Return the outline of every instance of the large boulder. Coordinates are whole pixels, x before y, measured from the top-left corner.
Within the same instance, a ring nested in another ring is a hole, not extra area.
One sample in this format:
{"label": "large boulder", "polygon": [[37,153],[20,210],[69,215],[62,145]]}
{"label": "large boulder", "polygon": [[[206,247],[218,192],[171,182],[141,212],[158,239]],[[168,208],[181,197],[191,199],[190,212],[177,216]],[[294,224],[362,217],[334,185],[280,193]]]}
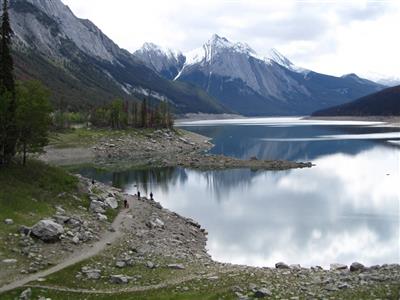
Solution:
{"label": "large boulder", "polygon": [[52,220],[42,220],[32,227],[32,234],[36,237],[46,242],[54,242],[58,240],[59,240],[60,235],[64,233],[64,229],[63,226],[57,223]]}
{"label": "large boulder", "polygon": [[364,265],[360,263],[356,262],[355,262],[351,264],[350,269],[351,272],[364,271],[366,269]]}
{"label": "large boulder", "polygon": [[105,208],[104,210],[105,204],[103,202],[95,200],[92,200],[89,207],[90,211],[92,211],[96,213],[99,213],[104,214],[105,212]]}
{"label": "large boulder", "polygon": [[117,200],[113,197],[107,197],[104,202],[107,206],[113,209],[114,209],[118,208],[118,204]]}

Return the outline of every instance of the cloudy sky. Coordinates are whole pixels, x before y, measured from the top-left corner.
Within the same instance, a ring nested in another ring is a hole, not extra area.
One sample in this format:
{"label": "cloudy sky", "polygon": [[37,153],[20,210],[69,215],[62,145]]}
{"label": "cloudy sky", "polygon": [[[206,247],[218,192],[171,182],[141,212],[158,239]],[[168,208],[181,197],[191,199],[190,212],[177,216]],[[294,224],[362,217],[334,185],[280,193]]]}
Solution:
{"label": "cloudy sky", "polygon": [[276,48],[290,59],[297,65],[328,74],[339,75],[354,72],[363,76],[376,77],[400,77],[400,41],[399,37],[400,21],[400,1],[396,0],[389,1],[381,0],[370,1],[356,0],[305,0],[301,1],[283,0],[191,0],[148,0],[144,1],[120,0],[62,0],[78,17],[90,19],[104,32],[120,46],[133,52],[146,41],[172,48],[187,51],[199,47],[215,33],[226,37],[230,40],[246,42],[250,45],[261,55],[265,55],[270,47]]}

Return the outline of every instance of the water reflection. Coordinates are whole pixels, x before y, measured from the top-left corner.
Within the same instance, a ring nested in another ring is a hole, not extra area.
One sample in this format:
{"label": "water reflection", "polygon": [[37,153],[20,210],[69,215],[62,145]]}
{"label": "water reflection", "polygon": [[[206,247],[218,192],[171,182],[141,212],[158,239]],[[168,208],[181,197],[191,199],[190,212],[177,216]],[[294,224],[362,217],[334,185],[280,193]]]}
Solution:
{"label": "water reflection", "polygon": [[332,122],[322,121],[301,121],[296,118],[268,118],[263,119],[228,120],[212,121],[203,121],[181,124],[182,127],[206,136],[212,137],[215,145],[211,152],[217,154],[224,154],[241,158],[249,158],[253,156],[264,159],[310,160],[314,160],[321,156],[340,152],[354,155],[360,152],[373,147],[377,144],[386,144],[388,139],[400,141],[400,129],[389,127],[376,122],[336,121]]}
{"label": "water reflection", "polygon": [[[144,194],[154,193],[156,199],[169,209],[197,220],[209,231],[208,249],[213,258],[219,261],[260,266],[271,266],[278,261],[301,264],[306,266],[317,265],[327,266],[334,262],[349,263],[359,261],[367,265],[400,262],[400,190],[398,186],[400,179],[400,151],[397,137],[386,133],[394,128],[375,127],[317,126],[256,126],[249,124],[242,126],[231,124],[227,126],[204,126],[195,130],[204,134],[203,129],[214,138],[216,145],[225,149],[213,150],[238,156],[260,155],[281,158],[309,157],[316,164],[315,168],[275,172],[252,171],[247,169],[203,172],[179,168],[167,168],[109,173],[103,173],[90,169],[82,169],[80,173],[115,185],[133,194],[139,189]],[[371,134],[387,134],[381,139],[334,139],[327,141],[261,141],[262,138],[298,139],[308,137]]]}
{"label": "water reflection", "polygon": [[270,266],[281,260],[290,263],[300,263],[304,265],[328,265],[333,262],[350,263],[357,260],[369,265],[387,262],[399,262],[399,215],[399,190],[397,186],[400,179],[399,170],[399,152],[379,146],[354,156],[336,154],[316,160],[317,168],[279,172],[254,172],[243,170],[203,172],[190,170],[169,168],[123,172],[112,178],[112,174],[102,174],[100,178],[93,170],[86,170],[86,174],[106,181],[114,179],[113,183],[132,193],[136,192],[135,184],[140,183],[140,190],[148,192],[152,190],[157,200],[162,202],[164,206],[181,214],[197,220],[209,230],[208,248],[211,255],[220,261],[261,266]]}

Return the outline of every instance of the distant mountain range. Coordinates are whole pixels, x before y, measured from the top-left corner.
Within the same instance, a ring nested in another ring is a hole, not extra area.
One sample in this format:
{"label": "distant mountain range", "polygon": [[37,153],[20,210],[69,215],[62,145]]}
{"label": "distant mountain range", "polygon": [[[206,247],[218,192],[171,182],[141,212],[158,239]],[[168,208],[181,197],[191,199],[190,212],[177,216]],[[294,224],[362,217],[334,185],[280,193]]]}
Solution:
{"label": "distant mountain range", "polygon": [[354,74],[337,77],[322,74],[301,68],[296,66],[287,58],[274,49],[270,50],[267,57],[261,57],[248,45],[244,43],[234,43],[223,37],[214,34],[202,47],[184,54],[179,51],[162,48],[154,44],[147,43],[133,54],[140,59],[149,67],[162,76],[171,80],[192,83],[200,87],[216,98],[224,105],[234,111],[246,115],[294,115],[309,114],[315,110],[343,103],[380,90],[385,86],[360,78]]}
{"label": "distant mountain range", "polygon": [[315,112],[313,116],[400,116],[400,84],[399,86],[388,88],[373,94],[363,97],[352,102],[337,106]]}
{"label": "distant mountain range", "polygon": [[90,21],[77,18],[68,7],[59,0],[12,0],[10,4],[10,16],[14,35],[16,74],[19,79],[35,78],[41,80],[52,90],[53,100],[61,105],[79,109],[95,104],[106,103],[117,97],[129,100],[148,98],[154,101],[168,101],[178,113],[194,112],[221,113],[228,110],[201,89],[192,84],[167,80],[149,68],[133,55],[127,51],[120,48]]}
{"label": "distant mountain range", "polygon": [[132,101],[146,97],[153,101],[168,101],[177,113],[199,112],[208,113],[237,113],[250,116],[259,115],[304,115],[320,109],[348,102],[359,97],[381,90],[384,86],[352,74],[340,77],[329,76],[297,67],[292,62],[275,50],[271,50],[265,58],[260,56],[246,43],[234,43],[225,38],[215,35],[200,48],[184,54],[179,51],[164,49],[148,42],[133,54],[120,48],[90,21],[77,18],[68,7],[59,0],[13,0],[10,4],[10,14],[14,35],[16,74],[19,79],[35,78],[44,82],[52,91],[54,102],[60,105],[78,109],[108,102],[117,97]]}

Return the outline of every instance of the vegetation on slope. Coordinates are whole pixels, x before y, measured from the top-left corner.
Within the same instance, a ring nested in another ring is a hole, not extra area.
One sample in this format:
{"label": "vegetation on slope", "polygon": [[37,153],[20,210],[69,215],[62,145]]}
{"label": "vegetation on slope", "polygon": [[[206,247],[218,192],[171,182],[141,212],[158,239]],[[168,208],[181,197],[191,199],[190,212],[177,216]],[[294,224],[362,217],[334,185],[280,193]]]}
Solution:
{"label": "vegetation on slope", "polygon": [[314,112],[312,116],[396,116],[400,115],[400,85],[395,87],[388,88],[381,91],[361,98],[352,102],[322,110]]}

